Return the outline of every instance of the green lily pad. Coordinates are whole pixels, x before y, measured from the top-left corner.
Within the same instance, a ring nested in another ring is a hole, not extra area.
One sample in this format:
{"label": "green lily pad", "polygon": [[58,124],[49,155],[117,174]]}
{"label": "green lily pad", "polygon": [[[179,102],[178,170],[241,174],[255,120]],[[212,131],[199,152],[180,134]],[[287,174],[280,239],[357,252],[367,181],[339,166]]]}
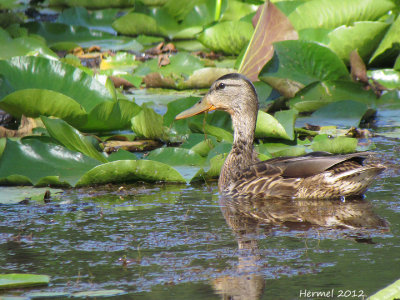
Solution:
{"label": "green lily pad", "polygon": [[121,160],[136,160],[137,158],[135,154],[125,150],[121,149],[120,149],[116,152],[114,152],[110,154],[107,158],[107,159],[109,162]]}
{"label": "green lily pad", "polygon": [[66,292],[31,292],[33,293],[28,293],[27,296],[31,299],[49,299],[53,298],[54,299],[67,298],[72,295],[71,294]]}
{"label": "green lily pad", "polygon": [[[272,86],[284,95],[293,95],[292,89],[294,89],[294,93],[303,87],[311,83],[318,81],[330,80],[349,79],[349,74],[347,68],[339,57],[330,49],[320,44],[311,41],[295,40],[291,40],[274,43],[275,53],[273,57],[263,68],[260,73],[259,78]],[[286,85],[285,82],[289,82],[289,86]]]}
{"label": "green lily pad", "polygon": [[42,116],[41,119],[45,126],[50,136],[62,144],[62,145],[71,150],[80,152],[99,161],[104,163],[108,161],[93,145],[86,136],[82,135],[79,131],[69,125],[64,121],[60,119],[52,119]]}
{"label": "green lily pad", "polygon": [[52,194],[62,192],[62,190],[56,189],[44,188],[22,187],[0,187],[0,204],[7,205],[12,204],[16,204],[27,199],[35,201],[43,201],[46,194],[49,190]]}
{"label": "green lily pad", "polygon": [[179,76],[184,75],[185,77],[191,75],[194,71],[203,67],[204,63],[199,58],[189,54],[189,53],[182,52],[170,57],[170,63],[165,66],[159,67],[158,63],[158,59],[153,59],[146,62],[142,64],[135,70],[135,74],[140,76],[144,76],[150,73],[159,73],[164,76],[169,76],[173,74]]}
{"label": "green lily pad", "polygon": [[310,117],[306,117],[301,119],[302,123],[306,123],[314,125],[323,126],[329,126],[334,125],[348,128],[351,127],[358,127],[363,117],[368,110],[368,106],[366,104],[351,100],[343,100],[341,101],[333,102],[315,111]]}
{"label": "green lily pad", "polygon": [[47,183],[51,183],[55,185],[69,185],[74,186],[81,176],[90,169],[99,164],[99,161],[86,156],[81,153],[69,150],[59,145],[48,141],[44,141],[40,138],[31,137],[16,141],[8,139],[6,146],[0,161],[0,184],[15,185],[42,185]]}
{"label": "green lily pad", "polygon": [[354,100],[366,104],[370,107],[374,107],[377,99],[373,91],[367,91],[363,89],[361,84],[356,83],[349,81],[325,81],[323,82],[317,82],[309,85],[302,90],[293,98],[289,100],[290,108],[294,108],[300,112],[312,112],[332,102],[346,100]]}
{"label": "green lily pad", "polygon": [[[114,101],[115,97],[105,86],[82,71],[71,66],[60,62],[39,57],[15,57],[8,60],[4,60],[0,61],[0,74],[7,78],[1,82],[0,89],[0,97],[1,99],[15,91],[27,89],[37,89],[50,90],[58,92],[71,98],[81,105],[86,112],[90,111],[98,104],[105,101]],[[26,98],[25,106],[32,110],[32,106],[37,104],[29,102]],[[21,107],[21,113],[25,114],[25,109]]]}
{"label": "green lily pad", "polygon": [[133,12],[123,16],[119,18],[113,22],[112,27],[118,32],[125,35],[137,35],[141,34],[150,35],[160,35],[160,31],[157,25],[157,21],[151,16],[141,13]]}
{"label": "green lily pad", "polygon": [[369,297],[370,300],[386,300],[395,299],[400,297],[400,279],[380,290],[374,294]]}
{"label": "green lily pad", "polygon": [[376,65],[384,62],[393,61],[398,56],[400,48],[400,42],[399,44],[400,36],[400,15],[391,25],[385,36],[375,51],[370,59],[370,64]]}
{"label": "green lily pad", "polygon": [[283,156],[297,156],[306,154],[306,147],[303,145],[299,145],[295,143],[291,142],[285,143],[287,142],[266,142],[268,143],[261,144],[257,147],[257,151],[261,154],[263,154],[269,157],[272,156],[276,157]]}
{"label": "green lily pad", "polygon": [[12,273],[10,274],[0,274],[0,289],[18,288],[31,286],[46,285],[50,282],[50,277],[46,275],[27,274],[17,273]]}
{"label": "green lily pad", "polygon": [[136,115],[131,119],[132,125],[132,130],[139,136],[150,139],[163,139],[165,135],[163,124],[163,117],[155,112],[153,109],[149,108],[145,105],[143,105],[142,110]]}
{"label": "green lily pad", "polygon": [[87,27],[91,29],[99,30],[104,31],[111,33],[116,33],[111,28],[111,24],[117,17],[119,10],[114,8],[108,9],[88,11],[88,10],[82,7],[72,7],[62,11],[57,18],[56,22],[70,25],[75,25]]}
{"label": "green lily pad", "polygon": [[126,292],[122,290],[112,289],[114,290],[105,290],[87,291],[74,293],[73,292],[72,297],[77,298],[86,298],[107,297],[111,297],[125,294]]}
{"label": "green lily pad", "polygon": [[356,151],[358,142],[356,138],[351,138],[342,136],[331,138],[327,135],[319,135],[315,137],[311,147],[313,151],[324,151],[337,154],[351,153]]}
{"label": "green lily pad", "polygon": [[286,139],[290,140],[294,140],[294,123],[296,118],[297,112],[293,110],[289,111],[277,113],[281,120],[282,124],[274,117],[260,110],[258,113],[255,135],[258,138],[262,138],[269,137]]}
{"label": "green lily pad", "polygon": [[80,46],[84,48],[87,48],[94,45],[98,45],[103,49],[107,49],[116,51],[120,50],[143,51],[143,45],[135,39],[120,36],[116,36],[110,33],[85,27],[84,26],[70,25],[58,23],[36,22],[30,22],[23,25],[28,29],[29,33],[41,36],[45,38],[48,44],[52,49],[61,50],[71,50],[76,47]]}
{"label": "green lily pad", "polygon": [[395,4],[389,0],[376,1],[372,0],[356,0],[352,1],[342,0],[313,0],[311,1],[307,1],[296,7],[294,11],[288,16],[290,20],[296,29],[299,30],[306,28],[322,28],[333,29],[339,26],[344,25],[350,26],[353,22],[360,21],[374,21],[395,7]]}
{"label": "green lily pad", "polygon": [[135,182],[139,181],[150,182],[164,181],[171,182],[187,182],[178,171],[171,167],[163,163],[155,161],[145,160],[120,160],[100,165],[92,169],[83,175],[77,183],[76,186],[83,186],[97,184],[131,182]]}
{"label": "green lily pad", "polygon": [[206,178],[218,178],[218,176],[219,176],[224,163],[227,156],[227,153],[224,153],[213,156],[210,160],[210,166],[209,170],[205,173]]}
{"label": "green lily pad", "polygon": [[211,135],[215,137],[220,141],[223,140],[228,142],[232,142],[233,140],[233,134],[228,131],[224,129],[205,123],[205,124],[197,122],[190,122],[189,125],[190,129],[194,132],[203,132],[203,133]]}
{"label": "green lily pad", "polygon": [[366,21],[364,22],[356,22],[349,26],[344,25],[337,28],[328,33],[327,38],[328,36],[329,41],[326,45],[331,49],[347,64],[349,63],[350,53],[356,48],[361,57],[366,61],[368,61],[370,57],[382,39],[388,27],[388,24],[381,22],[374,22]]}
{"label": "green lily pad", "polygon": [[400,89],[400,71],[399,71],[392,69],[379,69],[377,70],[371,70],[367,71],[367,73],[368,77],[377,82],[386,88],[390,90],[396,89]]}
{"label": "green lily pad", "polygon": [[173,166],[189,165],[194,166],[192,165],[200,166],[204,165],[205,158],[201,156],[197,153],[190,149],[171,147],[161,148],[151,151],[147,157],[147,159],[160,162]]}
{"label": "green lily pad", "polygon": [[229,21],[225,22],[222,22],[208,28],[202,33],[198,37],[199,41],[205,45],[206,47],[219,52],[223,52],[227,54],[239,54],[242,49],[247,45],[250,40],[254,30],[251,23],[240,21]]}
{"label": "green lily pad", "polygon": [[5,43],[0,43],[0,59],[8,59],[12,57],[18,56],[29,55],[39,55],[46,58],[53,59],[58,59],[58,57],[52,50],[48,48],[44,41],[37,38],[29,37],[21,37],[15,39],[9,40]]}

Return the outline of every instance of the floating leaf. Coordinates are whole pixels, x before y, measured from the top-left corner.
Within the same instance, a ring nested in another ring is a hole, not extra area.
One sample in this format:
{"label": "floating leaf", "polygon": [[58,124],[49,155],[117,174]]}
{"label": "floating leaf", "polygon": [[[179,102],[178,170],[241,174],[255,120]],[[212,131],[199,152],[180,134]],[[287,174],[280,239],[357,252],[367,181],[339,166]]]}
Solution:
{"label": "floating leaf", "polygon": [[41,119],[51,137],[52,137],[59,142],[64,146],[69,149],[73,151],[77,151],[82,153],[99,161],[104,163],[108,161],[93,145],[86,136],[82,135],[79,131],[69,125],[64,121],[60,119],[52,119],[42,116]]}
{"label": "floating leaf", "polygon": [[160,35],[160,31],[157,25],[157,21],[152,17],[145,14],[133,12],[123,16],[119,18],[113,22],[112,27],[118,32],[125,35],[137,35],[141,34],[150,35]]}
{"label": "floating leaf", "polygon": [[321,28],[310,28],[304,29],[299,32],[300,39],[305,40],[311,40],[322,43],[331,49],[347,64],[349,63],[350,53],[356,49],[360,55],[364,60],[368,61],[373,52],[379,44],[389,25],[383,22],[361,21],[363,22],[355,22],[349,26],[345,25],[340,26],[332,30]]}
{"label": "floating leaf", "polygon": [[[74,100],[88,112],[101,102],[115,100],[114,95],[102,84],[84,72],[69,65],[56,61],[38,57],[15,57],[8,60],[4,60],[0,61],[0,74],[7,78],[0,83],[0,97],[1,99],[13,92],[28,89],[36,89],[51,90],[67,96]],[[32,110],[35,103],[29,103],[29,99],[25,99],[25,107],[16,106],[15,110],[21,109],[21,113],[26,115],[25,110],[29,109]]]}
{"label": "floating leaf", "polygon": [[380,290],[374,294],[369,297],[370,300],[386,300],[395,299],[400,297],[400,279]]}
{"label": "floating leaf", "polygon": [[225,152],[224,154],[220,154],[213,156],[210,160],[210,166],[209,170],[205,173],[206,178],[216,178],[219,176],[227,155]]}
{"label": "floating leaf", "polygon": [[392,69],[379,69],[377,70],[371,70],[367,72],[368,76],[368,77],[377,82],[386,88],[391,90],[394,89],[400,89],[400,71],[399,71]]}
{"label": "floating leaf", "polygon": [[206,160],[204,158],[194,151],[189,149],[172,147],[168,147],[166,148],[161,148],[151,151],[146,158],[150,160],[161,162],[167,164],[171,166],[190,165],[202,166]]}
{"label": "floating leaf", "polygon": [[11,273],[9,274],[0,274],[0,289],[18,288],[31,286],[46,285],[50,282],[50,277],[46,275],[27,274],[17,273]]}
{"label": "floating leaf", "polygon": [[280,114],[281,119],[285,125],[284,127],[276,118],[264,112],[259,110],[258,114],[255,135],[258,138],[262,138],[269,137],[286,139],[290,140],[294,140],[294,123],[296,115],[295,111],[290,111]]}
{"label": "floating leaf", "polygon": [[180,173],[173,168],[163,163],[147,160],[120,160],[100,165],[92,169],[82,176],[76,185],[81,186],[97,184],[131,182],[143,181],[148,182],[164,181],[171,182],[187,182]]}
{"label": "floating leaf", "polygon": [[117,17],[119,10],[117,9],[109,9],[89,11],[85,8],[78,6],[80,7],[73,7],[63,10],[58,16],[56,22],[71,25],[75,25],[82,26],[111,33],[116,33],[111,28],[111,24]]}
{"label": "floating leaf", "polygon": [[[293,92],[292,85],[295,91],[304,86],[317,81],[345,79],[346,80],[350,78],[346,67],[340,58],[330,49],[315,42],[298,40],[286,41],[274,43],[275,53],[273,57],[264,67],[260,73],[259,78],[272,86],[283,94],[292,96]],[[291,82],[288,87],[281,83]]]}
{"label": "floating leaf", "polygon": [[209,48],[215,51],[221,51],[228,54],[239,54],[241,50],[245,47],[251,38],[253,32],[253,28],[251,24],[247,22],[239,21],[228,21],[226,22],[222,22],[208,28],[202,33],[198,37],[199,41]]}
{"label": "floating leaf", "polygon": [[131,152],[121,149],[120,149],[116,152],[114,152],[110,154],[107,158],[107,159],[109,162],[121,160],[135,160],[137,159],[136,155]]}
{"label": "floating leaf", "polygon": [[100,163],[100,162],[81,153],[69,150],[57,144],[47,141],[43,141],[39,138],[29,137],[31,138],[25,138],[19,141],[8,140],[4,151],[0,161],[0,184],[5,184],[12,185],[19,184],[27,185],[31,184],[36,185],[42,185],[50,182],[56,185],[74,185],[84,173]]}
{"label": "floating leaf", "polygon": [[163,139],[165,134],[163,126],[163,117],[155,112],[153,109],[149,108],[144,104],[142,110],[135,116],[131,119],[132,125],[132,130],[139,136],[150,139]]}
{"label": "floating leaf", "polygon": [[8,59],[15,56],[32,55],[39,55],[51,59],[58,59],[58,57],[52,50],[48,48],[44,41],[37,38],[29,37],[21,37],[11,40],[9,40],[5,43],[0,43],[0,59]]}
{"label": "floating leaf", "polygon": [[74,293],[73,292],[72,297],[77,298],[85,298],[85,299],[93,297],[112,297],[120,295],[126,294],[126,292],[122,290],[112,289],[110,290],[103,290],[87,291]]}
{"label": "floating leaf", "polygon": [[328,126],[333,125],[345,127],[358,127],[363,117],[368,110],[368,106],[363,103],[351,100],[344,100],[340,101],[334,102],[322,107],[316,111],[309,117],[302,118],[302,122],[314,125],[323,126]]}
{"label": "floating leaf", "polygon": [[339,26],[344,25],[350,26],[353,22],[360,21],[374,21],[395,7],[395,4],[389,0],[376,1],[372,0],[355,0],[351,1],[345,0],[314,0],[310,1],[306,1],[301,5],[297,6],[295,10],[288,16],[290,20],[296,29],[299,30],[306,28],[322,28],[333,29]]}
{"label": "floating leaf", "polygon": [[259,7],[259,12],[260,14],[252,37],[244,55],[241,60],[239,72],[246,76],[253,81],[257,81],[259,72],[265,64],[266,62],[270,60],[273,54],[273,43],[278,41],[298,39],[297,33],[286,16],[273,4],[266,0],[265,4]]}
{"label": "floating leaf", "polygon": [[232,133],[228,132],[228,131],[218,127],[204,123],[206,124],[195,122],[190,122],[189,125],[190,129],[195,132],[201,132],[215,136],[218,140],[222,140],[226,141],[231,142],[233,141],[233,137]]}
{"label": "floating leaf", "polygon": [[385,36],[373,54],[370,60],[370,63],[375,65],[386,61],[393,61],[398,56],[400,48],[399,39],[400,41],[400,14],[395,21],[391,25]]}
{"label": "floating leaf", "polygon": [[293,99],[289,100],[289,104],[291,108],[294,108],[300,112],[312,112],[332,102],[344,100],[352,100],[364,103],[373,107],[377,99],[373,91],[367,91],[363,89],[361,84],[348,81],[327,81],[323,82],[317,82],[309,85],[299,92]]}
{"label": "floating leaf", "polygon": [[26,200],[43,201],[47,192],[51,192],[52,194],[62,192],[61,190],[46,188],[21,187],[2,187],[0,190],[0,204],[6,205],[19,203],[22,201]]}
{"label": "floating leaf", "polygon": [[141,43],[134,39],[120,36],[116,36],[110,33],[92,29],[81,26],[69,25],[58,23],[36,22],[30,22],[23,25],[28,29],[29,33],[44,37],[51,48],[61,50],[71,50],[79,46],[87,48],[95,44],[103,49],[108,49],[116,51],[121,50],[141,51],[143,47]]}
{"label": "floating leaf", "polygon": [[327,135],[319,135],[315,137],[311,147],[313,151],[324,151],[337,154],[351,153],[356,151],[357,146],[357,142],[358,142],[356,138],[352,138],[341,136],[335,138],[331,138]]}

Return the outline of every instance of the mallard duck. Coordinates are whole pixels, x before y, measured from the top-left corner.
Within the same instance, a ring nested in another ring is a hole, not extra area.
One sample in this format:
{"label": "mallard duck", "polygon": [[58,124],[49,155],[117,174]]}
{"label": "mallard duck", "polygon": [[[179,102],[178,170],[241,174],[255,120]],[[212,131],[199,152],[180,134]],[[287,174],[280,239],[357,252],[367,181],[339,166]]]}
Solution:
{"label": "mallard duck", "polygon": [[367,152],[339,155],[335,155],[325,152],[314,152],[303,156],[293,157],[280,157],[260,162],[253,146],[255,129],[258,111],[258,97],[254,86],[249,79],[239,73],[231,73],[221,77],[214,82],[206,95],[192,107],[182,112],[176,116],[176,120],[215,110],[222,110],[228,112],[231,116],[234,133],[234,139],[232,148],[226,159],[221,171],[218,184],[220,194],[231,196],[239,195],[243,196],[269,198],[296,198],[303,199],[338,198],[362,195],[375,177],[386,168],[380,164],[364,164],[365,160],[371,155]]}

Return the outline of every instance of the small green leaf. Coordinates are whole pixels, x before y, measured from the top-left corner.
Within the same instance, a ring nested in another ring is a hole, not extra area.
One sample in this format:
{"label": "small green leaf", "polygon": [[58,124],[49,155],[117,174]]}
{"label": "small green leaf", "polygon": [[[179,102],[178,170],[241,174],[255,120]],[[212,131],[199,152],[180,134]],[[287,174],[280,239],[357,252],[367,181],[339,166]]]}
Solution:
{"label": "small green leaf", "polygon": [[61,190],[46,188],[21,187],[2,187],[0,190],[1,191],[0,196],[0,204],[4,204],[7,205],[12,204],[16,204],[27,199],[37,201],[43,201],[44,197],[49,190],[52,194],[62,192]]}
{"label": "small green leaf", "polygon": [[230,142],[233,142],[233,135],[229,132],[221,128],[205,123],[206,124],[195,122],[190,122],[189,125],[190,129],[195,132],[201,132],[215,136],[218,140],[222,140]]}
{"label": "small green leaf", "polygon": [[400,279],[380,290],[374,294],[369,297],[370,300],[389,300],[393,299],[400,298]]}
{"label": "small green leaf", "polygon": [[144,104],[142,109],[137,115],[133,117],[131,121],[132,125],[132,130],[139,136],[150,139],[163,139],[165,135],[163,124],[163,117],[155,112],[153,109],[149,108]]}
{"label": "small green leaf", "polygon": [[50,277],[46,275],[27,274],[15,273],[12,273],[8,274],[0,274],[0,289],[18,288],[32,286],[42,285],[46,285],[50,282]]}
{"label": "small green leaf", "polygon": [[351,153],[356,151],[357,145],[358,142],[356,138],[352,138],[341,136],[335,138],[331,138],[327,135],[319,135],[315,137],[311,147],[313,151],[326,151],[332,153],[338,154]]}
{"label": "small green leaf", "polygon": [[368,77],[377,82],[389,90],[400,89],[400,71],[399,71],[392,69],[379,69],[377,70],[371,70],[367,71],[367,73]]}
{"label": "small green leaf", "polygon": [[87,291],[74,293],[73,292],[72,297],[77,298],[83,298],[88,299],[86,298],[107,297],[112,297],[125,294],[126,292],[122,290],[112,289],[114,290],[103,290]]}
{"label": "small green leaf", "polygon": [[41,119],[50,135],[52,137],[59,142],[64,146],[69,149],[73,151],[78,151],[99,161],[104,163],[109,161],[101,154],[96,150],[92,143],[88,140],[86,136],[82,135],[79,131],[69,125],[64,121],[60,119],[52,119],[42,116]]}
{"label": "small green leaf", "polygon": [[260,111],[258,113],[255,135],[258,138],[264,138],[269,137],[286,139],[290,140],[294,140],[294,123],[296,115],[295,111],[291,110],[283,113],[278,114],[281,120],[285,125],[284,126],[275,118],[267,113]]}
{"label": "small green leaf", "polygon": [[240,21],[229,21],[225,22],[222,22],[215,25],[206,29],[203,33],[199,35],[198,39],[202,43],[207,47],[215,51],[221,51],[228,54],[239,54],[241,50],[245,47],[251,38],[253,32],[253,28],[251,23]]}
{"label": "small green leaf", "polygon": [[369,62],[372,64],[376,65],[383,62],[388,61],[392,62],[398,56],[400,47],[399,41],[400,39],[400,14],[395,21],[391,25],[389,29],[381,42],[378,47],[373,54]]}
{"label": "small green leaf", "polygon": [[210,160],[210,166],[209,170],[205,173],[206,178],[216,178],[219,176],[224,163],[227,156],[227,153],[223,153],[213,156]]}
{"label": "small green leaf", "polygon": [[112,27],[118,32],[125,35],[137,35],[141,34],[150,35],[157,35],[161,34],[156,21],[153,17],[140,13],[133,12],[125,15],[119,18],[113,22]]}

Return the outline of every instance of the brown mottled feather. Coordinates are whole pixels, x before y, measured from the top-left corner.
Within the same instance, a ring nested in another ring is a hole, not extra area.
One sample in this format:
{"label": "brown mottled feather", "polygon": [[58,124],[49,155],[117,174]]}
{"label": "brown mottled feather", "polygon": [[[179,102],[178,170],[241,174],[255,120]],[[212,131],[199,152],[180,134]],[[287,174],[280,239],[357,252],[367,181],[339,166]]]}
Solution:
{"label": "brown mottled feather", "polygon": [[200,102],[193,107],[179,114],[176,119],[189,117],[198,113],[215,109],[226,111],[231,115],[232,123],[234,130],[234,139],[232,148],[222,168],[218,184],[221,195],[262,198],[300,198],[304,199],[333,198],[361,195],[377,175],[385,169],[384,165],[376,164],[365,164],[365,160],[371,155],[367,152],[341,155],[332,155],[326,152],[316,152],[298,157],[281,157],[259,162],[257,155],[253,148],[254,136],[258,110],[258,101],[256,91],[251,82],[243,75],[235,73],[225,75],[214,82],[209,91]]}

